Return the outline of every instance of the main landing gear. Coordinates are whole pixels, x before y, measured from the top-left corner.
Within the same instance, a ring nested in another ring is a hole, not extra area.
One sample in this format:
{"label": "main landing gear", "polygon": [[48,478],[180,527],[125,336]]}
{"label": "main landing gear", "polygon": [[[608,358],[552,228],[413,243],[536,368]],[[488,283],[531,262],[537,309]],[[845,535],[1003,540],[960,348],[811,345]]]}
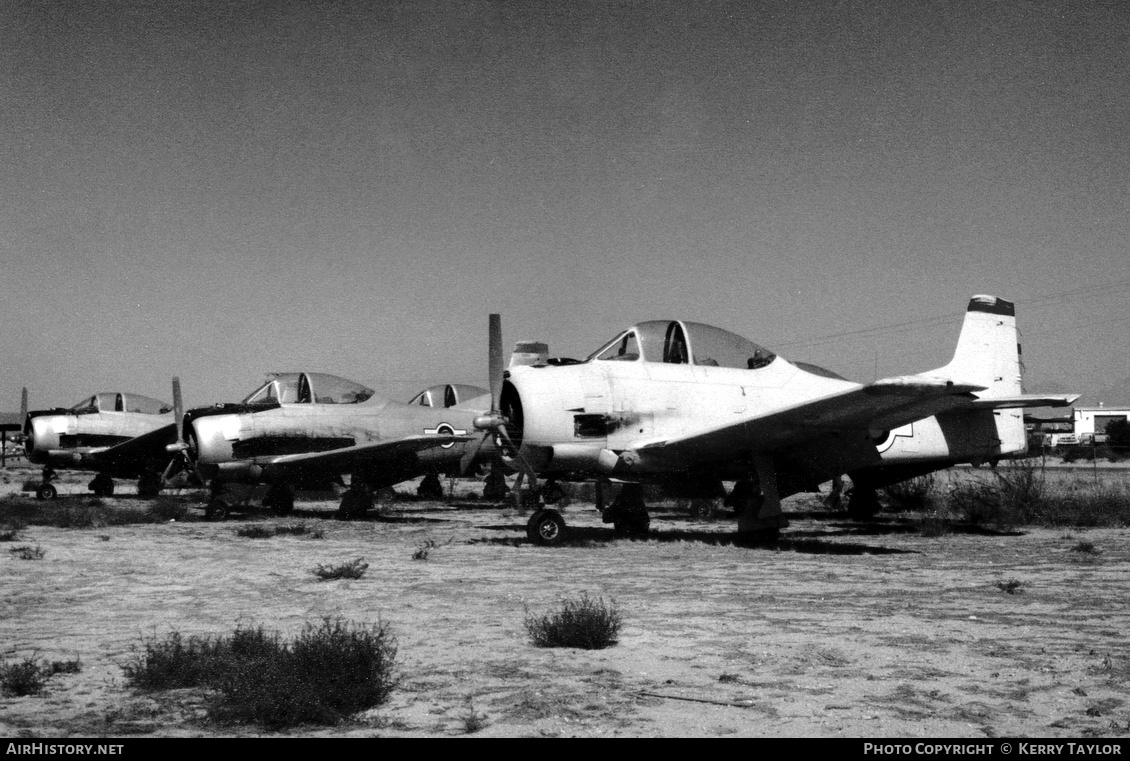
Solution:
{"label": "main landing gear", "polygon": [[344,520],[350,520],[363,517],[373,506],[372,490],[366,485],[362,483],[352,483],[343,495],[337,513],[338,518]]}
{"label": "main landing gear", "polygon": [[57,474],[55,470],[49,466],[44,466],[41,476],[42,480],[40,484],[36,489],[36,498],[39,500],[52,500],[56,498],[58,494],[57,487],[51,482],[57,479]]}
{"label": "main landing gear", "polygon": [[[221,521],[226,520],[233,510],[237,509],[241,511],[250,505],[251,492],[240,502],[235,506],[223,498],[225,490],[225,484],[217,480],[212,480],[209,500],[205,508],[205,519],[209,521]],[[289,515],[294,510],[295,495],[294,488],[289,484],[272,484],[262,502],[263,507],[270,509],[277,516]]]}
{"label": "main landing gear", "polygon": [[619,493],[611,505],[604,510],[600,486],[598,482],[598,496],[597,509],[601,511],[603,523],[612,523],[616,534],[627,536],[647,535],[650,527],[650,519],[643,497],[643,484],[627,483],[622,486]]}

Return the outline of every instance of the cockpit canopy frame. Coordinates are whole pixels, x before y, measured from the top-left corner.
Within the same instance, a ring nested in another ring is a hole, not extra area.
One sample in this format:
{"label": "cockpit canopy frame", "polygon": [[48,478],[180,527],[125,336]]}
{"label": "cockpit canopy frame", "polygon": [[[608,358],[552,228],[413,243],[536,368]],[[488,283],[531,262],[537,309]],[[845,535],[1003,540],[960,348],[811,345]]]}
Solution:
{"label": "cockpit canopy frame", "polygon": [[274,373],[269,376],[268,380],[243,400],[242,404],[250,406],[273,406],[281,404],[359,404],[373,397],[376,391],[354,382],[331,374],[295,372],[297,373]]}
{"label": "cockpit canopy frame", "polygon": [[777,355],[761,346],[732,332],[701,323],[664,320],[654,320],[640,323],[624,331],[587,357],[585,361],[639,361],[672,364],[687,364],[744,369],[757,369],[770,365]]}

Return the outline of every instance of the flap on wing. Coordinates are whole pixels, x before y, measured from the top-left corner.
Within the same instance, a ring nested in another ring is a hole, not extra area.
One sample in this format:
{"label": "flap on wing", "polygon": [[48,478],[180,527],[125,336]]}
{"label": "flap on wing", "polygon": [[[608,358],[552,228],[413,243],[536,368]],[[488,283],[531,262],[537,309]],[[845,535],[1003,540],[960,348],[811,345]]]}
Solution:
{"label": "flap on wing", "polygon": [[343,469],[355,461],[388,458],[432,448],[447,444],[474,441],[476,437],[457,435],[443,435],[421,434],[396,439],[371,442],[336,450],[282,455],[272,458],[264,464],[264,468],[303,468],[310,467]]}
{"label": "flap on wing", "polygon": [[982,386],[955,383],[922,375],[886,379],[835,394],[675,439],[646,442],[634,448],[645,456],[671,457],[686,461],[698,461],[735,455],[740,452],[767,451],[806,442],[831,431],[866,430],[879,431],[893,429],[920,419],[955,409],[970,408],[975,399],[972,392],[982,390]]}

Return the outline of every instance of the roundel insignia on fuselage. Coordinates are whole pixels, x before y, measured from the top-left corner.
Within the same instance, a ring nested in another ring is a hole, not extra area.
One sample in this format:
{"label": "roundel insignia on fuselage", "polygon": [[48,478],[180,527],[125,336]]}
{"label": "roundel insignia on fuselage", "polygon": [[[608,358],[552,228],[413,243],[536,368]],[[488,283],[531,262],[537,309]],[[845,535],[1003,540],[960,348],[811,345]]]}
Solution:
{"label": "roundel insignia on fuselage", "polygon": [[[451,425],[443,421],[434,428],[423,429],[425,434],[447,436],[464,435],[468,432],[463,429],[456,429]],[[440,444],[441,448],[448,449],[454,446],[455,442]]]}

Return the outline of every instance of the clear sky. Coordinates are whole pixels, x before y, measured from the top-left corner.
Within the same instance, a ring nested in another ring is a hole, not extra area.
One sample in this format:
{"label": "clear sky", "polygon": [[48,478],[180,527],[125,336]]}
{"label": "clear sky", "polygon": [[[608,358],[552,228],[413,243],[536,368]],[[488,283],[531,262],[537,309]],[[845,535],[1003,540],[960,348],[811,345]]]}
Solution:
{"label": "clear sky", "polygon": [[188,405],[237,400],[271,371],[320,370],[357,380],[399,399],[439,381],[486,383],[488,312],[502,313],[504,340],[544,339],[553,355],[584,356],[629,323],[658,318],[685,318],[728,328],[793,359],[818,363],[856,380],[927,370],[948,362],[969,296],[990,293],[1016,301],[1029,381],[1039,390],[1095,391],[1130,375],[1130,84],[1130,4],[1123,2],[967,1],[507,2],[378,2],[5,0],[0,6],[0,252],[0,408],[17,409],[21,385],[29,388],[33,407],[69,405],[96,391],[124,389],[168,400],[171,375],[181,376]]}

